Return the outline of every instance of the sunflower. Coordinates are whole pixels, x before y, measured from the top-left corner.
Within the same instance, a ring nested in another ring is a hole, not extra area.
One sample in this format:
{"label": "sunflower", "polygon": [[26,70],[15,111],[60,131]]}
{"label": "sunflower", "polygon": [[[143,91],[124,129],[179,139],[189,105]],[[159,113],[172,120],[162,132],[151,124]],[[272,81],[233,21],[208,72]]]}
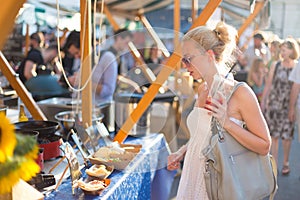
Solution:
{"label": "sunflower", "polygon": [[38,146],[35,139],[32,136],[15,134],[14,127],[6,117],[4,114],[0,113],[0,122],[1,120],[0,129],[0,194],[11,192],[13,186],[21,179],[28,181],[40,171],[39,167],[35,161],[38,153]]}
{"label": "sunflower", "polygon": [[14,155],[17,156],[24,156],[30,159],[35,159],[37,158],[39,149],[36,143],[36,139],[34,137],[27,135],[16,134],[17,144],[17,145],[14,150]]}
{"label": "sunflower", "polygon": [[25,180],[23,181],[28,181],[40,171],[39,167],[34,160],[28,159],[26,157],[16,156],[11,159],[9,159],[4,163],[0,164],[0,194],[5,194],[3,193],[11,192],[12,187],[21,179]]}
{"label": "sunflower", "polygon": [[0,113],[0,155],[0,163],[2,163],[6,161],[7,157],[9,157],[13,156],[15,145],[16,147],[17,140],[16,142],[16,137],[14,133],[14,127],[6,117],[4,113]]}

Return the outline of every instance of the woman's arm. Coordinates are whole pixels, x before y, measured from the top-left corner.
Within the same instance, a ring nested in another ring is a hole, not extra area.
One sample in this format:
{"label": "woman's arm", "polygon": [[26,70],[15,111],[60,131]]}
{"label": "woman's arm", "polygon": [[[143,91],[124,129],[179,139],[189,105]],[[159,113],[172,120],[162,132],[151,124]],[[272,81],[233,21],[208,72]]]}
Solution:
{"label": "woman's arm", "polygon": [[[223,128],[229,133],[241,144],[247,148],[261,155],[265,155],[269,152],[271,144],[271,140],[269,132],[268,127],[260,109],[258,102],[255,95],[249,86],[240,86],[235,92],[231,98],[228,104],[219,102],[225,102],[225,98],[218,100],[212,99],[212,103],[216,106],[212,106],[206,105],[212,110],[211,114],[216,118],[223,124]],[[246,123],[247,129],[240,126],[231,120],[230,121],[230,116],[243,121]]]}
{"label": "woman's arm", "polygon": [[247,129],[241,127],[236,124],[230,120],[228,124],[224,128],[243,145],[247,148],[253,151],[262,155],[266,155],[269,152],[271,144],[271,140],[268,127],[266,122],[261,111],[257,100],[252,90],[248,87],[242,87],[238,88],[232,98],[235,98],[233,103],[237,103],[237,109],[246,125]]}
{"label": "woman's arm", "polygon": [[29,60],[27,60],[24,67],[24,75],[26,79],[27,80],[28,80],[33,77],[37,75],[36,72],[36,65],[33,61]]}
{"label": "woman's arm", "polygon": [[259,73],[260,72],[256,72],[252,74],[251,73],[251,78],[255,84],[256,86],[260,87],[262,86],[264,81],[264,77],[263,74]]}
{"label": "woman's arm", "polygon": [[273,80],[273,78],[276,66],[277,63],[275,62],[274,61],[270,68],[270,70],[267,77],[266,84],[263,91],[261,102],[261,106],[262,110],[264,110],[267,102],[267,99],[269,95]]}
{"label": "woman's arm", "polygon": [[296,109],[295,106],[296,108],[296,103],[300,89],[300,84],[294,82],[292,87],[290,95],[289,108],[289,112],[288,116],[290,121],[294,122],[296,117],[295,113]]}
{"label": "woman's arm", "polygon": [[56,74],[60,76],[62,75],[62,71],[63,67],[61,63],[59,62],[57,58],[55,58],[55,63],[54,61],[53,69],[55,73]]}
{"label": "woman's arm", "polygon": [[180,166],[180,162],[183,160],[187,150],[188,143],[184,145],[177,151],[178,152],[173,153],[168,156],[168,160],[167,169],[170,170],[175,170],[179,168]]}

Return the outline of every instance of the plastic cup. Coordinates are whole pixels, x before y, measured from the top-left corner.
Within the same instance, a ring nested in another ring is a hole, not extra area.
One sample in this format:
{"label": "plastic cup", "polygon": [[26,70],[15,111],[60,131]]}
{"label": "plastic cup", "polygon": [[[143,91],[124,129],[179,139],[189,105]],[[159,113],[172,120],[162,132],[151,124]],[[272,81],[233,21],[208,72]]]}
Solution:
{"label": "plastic cup", "polygon": [[209,92],[209,96],[215,99],[219,98],[217,93],[220,92],[223,94],[226,99],[226,101],[228,101],[232,93],[234,86],[234,80],[232,79],[227,78],[227,79],[221,76],[216,74],[214,77],[212,85]]}

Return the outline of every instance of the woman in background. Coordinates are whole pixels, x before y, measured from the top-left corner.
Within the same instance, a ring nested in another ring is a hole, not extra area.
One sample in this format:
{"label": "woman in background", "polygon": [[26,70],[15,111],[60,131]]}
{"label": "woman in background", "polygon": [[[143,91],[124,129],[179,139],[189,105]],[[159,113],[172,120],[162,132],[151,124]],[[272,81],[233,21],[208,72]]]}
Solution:
{"label": "woman in background", "polygon": [[281,49],[280,53],[282,58],[282,60],[276,63],[271,66],[270,70],[262,98],[261,105],[262,110],[265,110],[265,116],[269,127],[272,140],[271,154],[272,154],[278,165],[278,152],[279,138],[283,139],[282,140],[284,157],[283,155],[283,165],[281,173],[285,175],[289,174],[290,170],[289,163],[289,157],[291,145],[291,142],[293,138],[294,126],[294,122],[289,120],[289,108],[290,94],[292,86],[292,82],[288,80],[291,72],[296,65],[296,62],[299,56],[299,48],[297,42],[293,38],[289,38],[283,42],[280,47]]}
{"label": "woman in background", "polygon": [[248,73],[247,82],[254,92],[257,97],[257,98],[260,103],[263,92],[265,84],[266,78],[267,70],[264,63],[263,59],[259,58],[258,58],[253,61],[253,62]]}
{"label": "woman in background", "polygon": [[280,59],[280,48],[281,42],[277,40],[275,40],[271,42],[270,45],[271,59],[268,61],[267,66],[266,64],[268,71],[274,62],[275,62],[275,63],[279,61]]}

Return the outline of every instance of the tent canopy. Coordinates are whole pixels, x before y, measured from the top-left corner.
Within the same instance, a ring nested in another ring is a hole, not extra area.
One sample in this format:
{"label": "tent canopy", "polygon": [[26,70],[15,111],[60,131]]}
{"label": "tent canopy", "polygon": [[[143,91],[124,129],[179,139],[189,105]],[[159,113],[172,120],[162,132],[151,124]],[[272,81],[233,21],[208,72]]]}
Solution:
{"label": "tent canopy", "polygon": [[[154,27],[165,27],[168,23],[168,28],[172,28],[173,20],[172,6],[174,2],[173,0],[142,0],[105,0],[105,3],[111,13],[115,16],[125,19],[132,20],[134,21],[139,14],[145,14]],[[35,24],[44,25],[46,24],[51,27],[55,27],[57,23],[56,17],[57,15],[57,9],[56,0],[28,0],[23,9],[18,19],[18,23],[23,22],[30,24]],[[261,1],[269,2],[266,0],[223,0],[220,6],[224,12],[224,17],[227,22],[237,27],[239,27],[252,11],[256,2]],[[75,0],[69,1],[59,0],[58,3],[59,3],[61,22],[60,26],[67,26],[71,24],[70,20],[76,21],[78,20],[78,14],[80,10],[80,0]],[[258,24],[260,28],[265,28],[268,26],[269,12],[269,6],[265,6],[259,17],[256,18],[255,23]],[[182,17],[186,21],[190,14],[189,11],[191,7],[191,2],[183,1],[184,6],[181,13]],[[182,33],[186,31],[191,22],[180,21],[183,27]],[[208,0],[199,2],[199,13],[204,7],[208,1]],[[101,0],[97,0],[97,8],[99,9],[101,4]],[[164,18],[164,20],[159,20],[160,18]],[[77,18],[73,19],[75,15]],[[163,9],[163,12],[159,12]],[[158,23],[161,22],[161,26]]]}
{"label": "tent canopy", "polygon": [[224,15],[226,21],[233,25],[237,27],[240,27],[243,22],[252,12],[254,8],[256,2],[265,2],[265,6],[258,16],[254,22],[257,24],[260,29],[264,29],[268,27],[269,26],[270,8],[270,2],[267,0],[223,0],[220,6],[224,12],[225,17]]}
{"label": "tent canopy", "polygon": [[[128,19],[134,20],[137,15],[147,13],[152,11],[161,9],[170,5],[173,4],[173,0],[163,0],[165,1],[157,0],[142,0],[144,1],[138,0],[105,0],[105,3],[113,15],[121,17],[124,17]],[[101,4],[101,1],[99,1],[99,4]]]}
{"label": "tent canopy", "polygon": [[[122,26],[131,25],[137,20],[140,14],[144,14],[161,39],[166,38],[172,38],[174,35],[173,31],[174,27],[174,0],[142,0],[105,0],[104,2],[110,12],[114,17],[118,24]],[[70,1],[58,0],[60,17],[57,21],[57,10],[56,0],[27,0],[20,12],[17,22],[36,26],[28,30],[32,33],[38,30],[47,31],[56,27],[58,22],[58,26],[61,30],[65,28],[72,30],[80,30],[80,0],[74,0]],[[265,2],[265,7],[261,10],[259,15],[253,20],[252,25],[246,31],[245,35],[251,35],[254,29],[253,27],[263,30],[269,27],[270,17],[270,2],[267,0],[223,0],[218,8],[223,11],[216,15],[215,21],[221,18],[238,29],[252,12],[255,6],[256,2]],[[192,23],[191,1],[181,1],[180,22],[180,32],[185,33],[190,27]],[[198,12],[199,15],[210,0],[205,0],[203,1],[199,1]],[[99,13],[101,7],[102,1],[98,0],[96,7],[98,13]],[[99,22],[98,18],[102,15],[97,14],[96,17],[95,22]],[[133,28],[134,29],[141,27],[138,22]]]}

